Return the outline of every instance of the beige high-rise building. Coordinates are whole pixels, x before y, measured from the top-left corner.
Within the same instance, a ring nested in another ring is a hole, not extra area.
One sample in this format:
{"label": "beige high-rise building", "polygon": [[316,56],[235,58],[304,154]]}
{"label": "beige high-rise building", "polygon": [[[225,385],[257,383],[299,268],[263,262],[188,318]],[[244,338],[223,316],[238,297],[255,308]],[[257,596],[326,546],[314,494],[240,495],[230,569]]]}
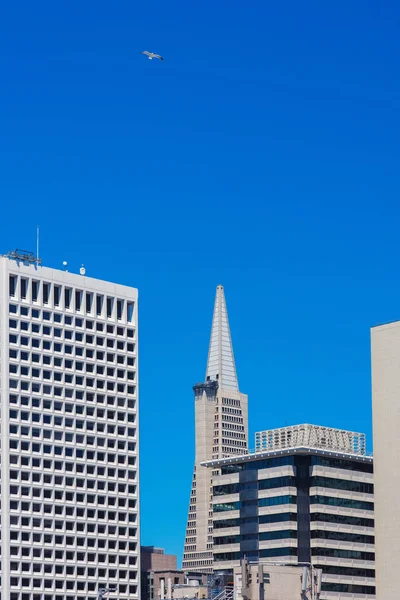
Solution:
{"label": "beige high-rise building", "polygon": [[375,509],[376,563],[376,600],[397,600],[400,596],[400,470],[399,466],[400,444],[400,321],[373,328],[371,332],[373,416],[374,450]]}
{"label": "beige high-rise building", "polygon": [[194,385],[195,405],[195,428],[196,444],[195,459],[183,559],[183,569],[196,569],[211,573],[213,560],[212,547],[212,476],[220,473],[218,469],[214,471],[201,465],[206,461],[225,457],[236,454],[241,455],[247,453],[248,435],[248,403],[247,396],[241,393],[239,389],[223,286],[217,286],[205,382]]}

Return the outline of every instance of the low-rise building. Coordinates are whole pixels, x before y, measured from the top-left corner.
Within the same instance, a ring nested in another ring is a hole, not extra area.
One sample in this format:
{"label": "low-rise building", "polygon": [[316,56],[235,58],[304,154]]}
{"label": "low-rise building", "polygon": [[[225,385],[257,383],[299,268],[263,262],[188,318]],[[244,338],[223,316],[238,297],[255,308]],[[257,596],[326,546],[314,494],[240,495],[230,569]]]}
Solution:
{"label": "low-rise building", "polygon": [[203,573],[181,570],[177,568],[177,559],[175,555],[165,554],[163,549],[152,546],[141,546],[141,600],[160,600],[176,598],[179,599],[198,599],[207,598],[207,575]]}
{"label": "low-rise building", "polygon": [[280,564],[268,562],[250,563],[246,560],[242,560],[241,565],[234,568],[234,585],[233,596],[234,600],[319,600],[320,596],[322,571],[309,566],[297,566]]}
{"label": "low-rise building", "polygon": [[158,591],[162,577],[161,575],[155,575],[155,573],[170,572],[177,571],[177,560],[175,555],[164,554],[164,549],[151,546],[141,546],[140,557],[141,555],[141,600],[152,600],[158,596],[154,594],[154,590]]}

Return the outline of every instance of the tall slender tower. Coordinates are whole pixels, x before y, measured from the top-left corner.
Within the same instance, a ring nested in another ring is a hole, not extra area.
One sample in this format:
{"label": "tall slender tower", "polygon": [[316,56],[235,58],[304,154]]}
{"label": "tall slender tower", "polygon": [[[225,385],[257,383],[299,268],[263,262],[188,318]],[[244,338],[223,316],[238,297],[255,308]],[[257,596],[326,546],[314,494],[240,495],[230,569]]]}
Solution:
{"label": "tall slender tower", "polygon": [[248,399],[239,390],[228,318],[223,286],[217,286],[205,382],[194,385],[195,405],[195,432],[196,440],[195,463],[191,492],[183,559],[183,569],[191,569],[212,572],[212,476],[220,473],[200,465],[205,461],[247,452],[248,436]]}

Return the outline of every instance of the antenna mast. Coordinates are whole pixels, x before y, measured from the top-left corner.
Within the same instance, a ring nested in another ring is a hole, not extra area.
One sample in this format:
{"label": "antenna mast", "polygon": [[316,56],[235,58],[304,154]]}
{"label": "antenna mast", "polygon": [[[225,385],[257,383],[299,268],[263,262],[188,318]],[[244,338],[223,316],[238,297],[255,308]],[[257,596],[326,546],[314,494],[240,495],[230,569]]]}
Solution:
{"label": "antenna mast", "polygon": [[36,259],[39,259],[39,226],[37,226],[37,234],[36,253]]}

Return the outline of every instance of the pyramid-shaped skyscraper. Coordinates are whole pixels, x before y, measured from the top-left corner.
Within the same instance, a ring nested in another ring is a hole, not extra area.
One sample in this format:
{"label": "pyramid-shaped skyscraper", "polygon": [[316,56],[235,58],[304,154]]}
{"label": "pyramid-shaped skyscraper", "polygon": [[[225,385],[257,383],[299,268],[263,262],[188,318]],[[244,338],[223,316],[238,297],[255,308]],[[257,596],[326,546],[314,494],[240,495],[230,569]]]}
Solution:
{"label": "pyramid-shaped skyscraper", "polygon": [[196,445],[195,460],[183,557],[183,569],[212,572],[212,477],[219,474],[201,465],[206,461],[228,456],[246,454],[248,449],[248,403],[247,396],[241,393],[239,389],[225,298],[223,286],[217,286],[216,294],[205,381],[194,386],[195,406],[195,431]]}

